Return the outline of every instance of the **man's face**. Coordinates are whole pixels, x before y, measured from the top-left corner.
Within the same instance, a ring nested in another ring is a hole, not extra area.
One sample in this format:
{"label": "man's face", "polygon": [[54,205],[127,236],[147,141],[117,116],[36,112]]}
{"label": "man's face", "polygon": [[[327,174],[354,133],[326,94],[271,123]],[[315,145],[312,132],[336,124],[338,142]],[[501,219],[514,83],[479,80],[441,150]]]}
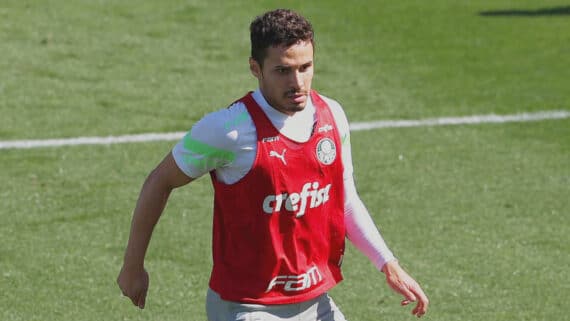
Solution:
{"label": "man's face", "polygon": [[284,46],[269,47],[262,67],[254,59],[250,58],[250,68],[254,76],[258,79],[260,88],[263,95],[270,105],[279,111],[286,114],[291,115],[305,108],[310,90],[313,76],[313,44],[309,41],[302,41],[288,47]]}

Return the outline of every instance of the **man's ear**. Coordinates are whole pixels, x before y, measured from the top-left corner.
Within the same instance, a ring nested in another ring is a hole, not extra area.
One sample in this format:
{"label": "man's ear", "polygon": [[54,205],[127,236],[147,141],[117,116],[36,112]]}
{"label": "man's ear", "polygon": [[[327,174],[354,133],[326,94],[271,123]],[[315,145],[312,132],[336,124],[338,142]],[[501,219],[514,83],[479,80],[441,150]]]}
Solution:
{"label": "man's ear", "polygon": [[251,56],[249,59],[250,70],[253,75],[258,79],[261,80],[262,76],[262,72],[260,64],[254,59]]}

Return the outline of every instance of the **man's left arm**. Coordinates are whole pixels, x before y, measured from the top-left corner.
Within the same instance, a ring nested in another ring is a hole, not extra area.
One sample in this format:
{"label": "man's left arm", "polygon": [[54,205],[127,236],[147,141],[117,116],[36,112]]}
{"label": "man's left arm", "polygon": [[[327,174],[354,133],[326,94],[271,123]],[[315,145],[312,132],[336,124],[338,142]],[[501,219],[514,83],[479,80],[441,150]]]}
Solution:
{"label": "man's left arm", "polygon": [[416,306],[411,313],[419,317],[426,313],[429,304],[429,300],[418,283],[402,268],[388,247],[364,205],[360,199],[357,193],[352,179],[345,179],[345,222],[347,238],[352,242],[357,249],[367,256],[372,263],[381,271],[385,274],[388,285],[395,291],[403,295],[405,299],[400,303],[404,306],[413,302],[417,302]]}
{"label": "man's left arm", "polygon": [[361,252],[375,265],[377,269],[385,274],[388,285],[395,291],[406,298],[400,303],[405,306],[413,302],[418,302],[411,313],[419,317],[426,313],[429,303],[428,299],[420,286],[400,265],[388,247],[359,196],[356,189],[353,177],[353,168],[351,150],[349,124],[341,107],[336,101],[326,99],[333,112],[342,143],[341,154],[344,167],[345,206],[344,210],[345,216],[346,235],[351,242]]}

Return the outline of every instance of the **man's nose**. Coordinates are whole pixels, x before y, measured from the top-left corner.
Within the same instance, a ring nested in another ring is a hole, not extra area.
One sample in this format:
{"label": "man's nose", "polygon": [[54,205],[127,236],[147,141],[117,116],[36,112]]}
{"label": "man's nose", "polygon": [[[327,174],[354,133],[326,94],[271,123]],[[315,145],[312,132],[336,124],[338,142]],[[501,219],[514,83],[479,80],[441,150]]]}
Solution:
{"label": "man's nose", "polygon": [[298,71],[293,71],[292,74],[291,84],[293,88],[297,89],[297,90],[302,88],[303,86],[303,77],[302,73]]}

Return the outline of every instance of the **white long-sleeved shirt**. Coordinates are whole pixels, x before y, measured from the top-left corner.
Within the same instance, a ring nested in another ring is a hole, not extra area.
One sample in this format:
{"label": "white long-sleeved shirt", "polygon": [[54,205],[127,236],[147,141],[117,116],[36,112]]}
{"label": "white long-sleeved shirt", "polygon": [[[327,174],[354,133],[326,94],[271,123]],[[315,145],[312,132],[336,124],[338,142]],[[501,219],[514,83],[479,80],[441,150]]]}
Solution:
{"label": "white long-sleeved shirt", "polygon": [[[185,137],[175,145],[172,151],[175,160],[180,169],[190,177],[197,178],[213,170],[216,174],[216,178],[227,184],[235,183],[245,176],[252,167],[256,153],[257,139],[255,126],[244,104],[238,101],[228,108],[208,114],[195,124]],[[349,124],[342,108],[339,103],[325,96],[321,96],[330,107],[342,141],[342,159],[344,167],[345,205],[344,211],[347,237],[380,271],[386,262],[396,259],[386,244],[357,193],[353,177],[353,168],[351,152]],[[272,123],[282,134],[291,139],[300,142],[309,141],[316,118],[315,109],[310,99],[303,110],[292,115],[286,115],[271,107],[258,89],[253,93],[253,97]]]}

